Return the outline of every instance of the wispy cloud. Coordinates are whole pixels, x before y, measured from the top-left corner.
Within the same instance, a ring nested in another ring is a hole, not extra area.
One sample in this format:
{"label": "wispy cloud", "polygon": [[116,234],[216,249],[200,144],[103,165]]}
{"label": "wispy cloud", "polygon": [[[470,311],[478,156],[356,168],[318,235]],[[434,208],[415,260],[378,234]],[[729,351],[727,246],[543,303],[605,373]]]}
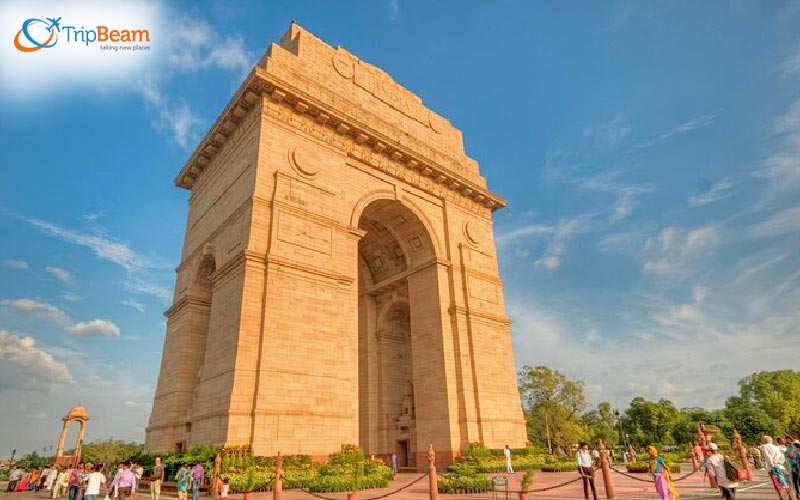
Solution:
{"label": "wispy cloud", "polygon": [[719,243],[719,235],[717,229],[712,226],[706,226],[686,232],[674,226],[670,226],[662,230],[657,237],[648,239],[644,246],[644,251],[648,256],[642,268],[643,274],[671,275],[678,277],[685,277],[688,268],[696,258],[710,254]]}
{"label": "wispy cloud", "polygon": [[72,302],[76,302],[81,300],[81,297],[77,294],[73,292],[66,292],[62,294],[62,298],[67,301]]}
{"label": "wispy cloud", "polygon": [[660,133],[653,138],[637,144],[631,147],[631,151],[635,151],[652,147],[662,143],[674,137],[687,134],[692,131],[705,128],[715,123],[718,117],[718,114],[705,114],[679,124],[671,128]]}
{"label": "wispy cloud", "polygon": [[555,226],[543,224],[532,224],[525,226],[498,234],[496,238],[496,242],[498,246],[504,246],[518,241],[529,236],[536,235],[552,234],[556,230]]}
{"label": "wispy cloud", "polygon": [[706,191],[700,194],[690,196],[688,201],[690,206],[695,207],[700,207],[726,199],[733,195],[732,190],[734,183],[730,177],[725,177],[713,185]]}
{"label": "wispy cloud", "polygon": [[124,301],[123,300],[123,305],[130,307],[142,313],[146,312],[145,311],[145,306],[143,303],[139,302],[132,298],[129,298]]}
{"label": "wispy cloud", "polygon": [[20,270],[26,270],[30,267],[27,261],[12,259],[4,259],[3,264],[7,267]]}
{"label": "wispy cloud", "polygon": [[100,218],[105,216],[105,214],[102,210],[98,212],[94,212],[82,215],[82,219],[89,221],[95,221],[99,219]]}
{"label": "wispy cloud", "polygon": [[751,264],[744,268],[737,276],[732,284],[736,284],[746,280],[756,275],[789,257],[788,252],[783,254],[777,255],[766,260]]}
{"label": "wispy cloud", "polygon": [[174,102],[169,99],[162,91],[157,77],[151,74],[147,74],[142,77],[137,88],[143,97],[147,105],[153,109],[157,117],[153,122],[153,126],[156,130],[167,133],[178,146],[185,150],[198,141],[199,136],[198,127],[202,122],[193,112],[185,100],[179,99]]}
{"label": "wispy cloud", "polygon": [[16,216],[47,235],[58,238],[66,242],[88,248],[99,258],[120,266],[127,272],[126,288],[137,293],[149,294],[164,300],[170,299],[170,291],[148,279],[148,271],[156,267],[149,259],[132,249],[127,243],[105,236],[83,232],[62,227],[46,221],[26,216]]}
{"label": "wispy cloud", "polygon": [[778,212],[772,215],[765,220],[757,224],[749,230],[749,235],[753,237],[760,238],[779,236],[789,234],[796,234],[800,233],[800,204]]}
{"label": "wispy cloud", "polygon": [[389,0],[388,5],[389,18],[393,21],[397,20],[400,13],[400,0]]}
{"label": "wispy cloud", "polygon": [[556,269],[560,266],[567,251],[566,244],[576,234],[585,230],[587,221],[583,216],[570,219],[562,219],[557,225],[550,242],[543,255],[535,261],[535,267],[550,270]]}
{"label": "wispy cloud", "polygon": [[74,231],[39,219],[23,216],[18,217],[48,235],[56,237],[70,243],[86,247],[92,250],[97,257],[117,264],[129,271],[139,270],[149,266],[147,259],[133,251],[128,245],[122,242],[101,236]]}
{"label": "wispy cloud", "polygon": [[55,278],[59,281],[65,284],[73,284],[73,277],[71,273],[65,269],[59,267],[51,266],[45,266],[45,272],[49,274]]}
{"label": "wispy cloud", "polygon": [[800,45],[797,45],[781,64],[780,71],[781,78],[800,77]]}
{"label": "wispy cloud", "polygon": [[755,170],[754,175],[768,180],[775,191],[784,192],[800,187],[800,99],[797,99],[786,112],[774,121],[770,144],[767,148],[763,159],[759,167]]}

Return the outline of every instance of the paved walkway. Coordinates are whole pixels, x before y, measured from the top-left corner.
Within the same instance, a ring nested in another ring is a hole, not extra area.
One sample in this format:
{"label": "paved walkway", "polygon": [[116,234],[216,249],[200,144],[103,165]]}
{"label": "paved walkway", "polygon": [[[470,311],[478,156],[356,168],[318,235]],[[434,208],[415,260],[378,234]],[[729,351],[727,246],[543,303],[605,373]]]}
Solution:
{"label": "paved walkway", "polygon": [[[582,483],[577,481],[562,487],[538,492],[534,490],[552,487],[575,479],[577,473],[536,473],[532,481],[530,497],[533,500],[583,499]],[[627,500],[648,500],[657,499],[653,485],[648,481],[646,474],[634,474],[643,480],[636,480],[613,472],[613,478],[618,499]],[[706,499],[722,498],[718,490],[709,488],[702,472],[689,475],[675,484],[681,495],[681,500]],[[742,486],[737,492],[737,500],[777,500],[777,496],[763,471],[756,471],[755,480]],[[391,493],[419,478],[420,474],[405,474],[398,474],[388,488],[366,490],[358,493],[358,500],[366,500],[375,499]],[[428,478],[426,477],[402,491],[384,498],[403,500],[429,500]],[[503,491],[494,493],[439,495],[441,500],[465,499],[470,500],[506,500],[506,495]],[[29,493],[0,494],[0,500],[40,500],[49,499],[47,492]],[[283,498],[287,500],[312,500],[316,497],[304,491],[294,490],[285,490]],[[511,475],[499,474],[492,475],[508,477],[510,491],[518,490],[522,472]],[[599,500],[606,500],[602,474],[598,471],[596,478],[596,486]],[[339,500],[346,500],[346,493],[320,495],[324,498]],[[254,500],[272,500],[272,493],[254,493]],[[143,492],[138,495],[138,500],[149,500],[149,494]],[[675,474],[676,480],[685,476],[691,471],[687,468],[682,474]],[[509,493],[508,500],[515,500],[519,497],[514,493]],[[242,495],[231,495],[230,500],[242,500]],[[0,483],[0,488],[5,492],[5,485]],[[209,497],[202,496],[200,500],[208,500]],[[170,499],[175,497],[165,496]]]}

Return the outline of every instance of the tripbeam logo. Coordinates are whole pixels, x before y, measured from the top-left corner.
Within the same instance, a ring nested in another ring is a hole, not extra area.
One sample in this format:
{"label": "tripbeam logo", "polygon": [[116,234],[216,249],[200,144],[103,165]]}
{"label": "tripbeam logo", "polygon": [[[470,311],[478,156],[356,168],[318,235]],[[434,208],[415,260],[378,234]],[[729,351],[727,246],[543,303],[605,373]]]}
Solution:
{"label": "tripbeam logo", "polygon": [[[150,34],[149,29],[111,29],[107,26],[99,25],[92,29],[87,29],[83,26],[79,29],[72,25],[61,27],[61,17],[57,18],[29,18],[22,23],[21,28],[16,34],[13,41],[16,49],[21,52],[29,53],[52,48],[59,42],[59,36],[63,34],[63,43],[78,43],[83,44],[87,47],[97,42],[110,42],[116,44],[135,44],[124,47],[128,50],[149,50]],[[101,46],[101,50],[118,49],[118,46]]]}

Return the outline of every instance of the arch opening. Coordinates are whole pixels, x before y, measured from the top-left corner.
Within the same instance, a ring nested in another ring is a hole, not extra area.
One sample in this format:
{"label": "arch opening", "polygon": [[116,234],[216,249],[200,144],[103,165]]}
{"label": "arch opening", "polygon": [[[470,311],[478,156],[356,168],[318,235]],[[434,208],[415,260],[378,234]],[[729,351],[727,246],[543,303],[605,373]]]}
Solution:
{"label": "arch opening", "polygon": [[375,200],[366,206],[360,217],[359,226],[366,233],[358,244],[359,274],[359,431],[360,445],[370,454],[389,456],[395,452],[398,467],[416,467],[417,439],[417,402],[414,397],[414,313],[411,297],[416,291],[409,287],[409,278],[418,270],[430,264],[435,255],[431,236],[422,221],[407,207],[397,200]]}

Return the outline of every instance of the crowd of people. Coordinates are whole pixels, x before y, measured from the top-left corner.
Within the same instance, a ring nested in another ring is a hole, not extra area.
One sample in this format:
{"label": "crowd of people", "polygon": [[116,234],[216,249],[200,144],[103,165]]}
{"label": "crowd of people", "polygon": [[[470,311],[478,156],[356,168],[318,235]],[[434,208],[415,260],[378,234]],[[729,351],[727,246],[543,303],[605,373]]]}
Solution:
{"label": "crowd of people", "polygon": [[[125,500],[136,496],[144,484],[144,469],[141,464],[134,462],[121,462],[115,470],[111,470],[103,464],[81,463],[74,467],[61,467],[53,466],[28,470],[16,468],[11,471],[7,488],[7,492],[24,492],[49,491],[51,499],[59,499],[65,497],[69,500]],[[201,486],[205,480],[205,470],[199,462],[190,467],[188,463],[183,463],[174,476],[180,500],[187,500],[190,491],[192,500],[199,500]],[[151,500],[159,500],[163,483],[166,478],[164,469],[160,457],[156,458],[147,482]],[[220,483],[216,489],[221,499],[225,500],[228,496],[228,485],[226,481]]]}

